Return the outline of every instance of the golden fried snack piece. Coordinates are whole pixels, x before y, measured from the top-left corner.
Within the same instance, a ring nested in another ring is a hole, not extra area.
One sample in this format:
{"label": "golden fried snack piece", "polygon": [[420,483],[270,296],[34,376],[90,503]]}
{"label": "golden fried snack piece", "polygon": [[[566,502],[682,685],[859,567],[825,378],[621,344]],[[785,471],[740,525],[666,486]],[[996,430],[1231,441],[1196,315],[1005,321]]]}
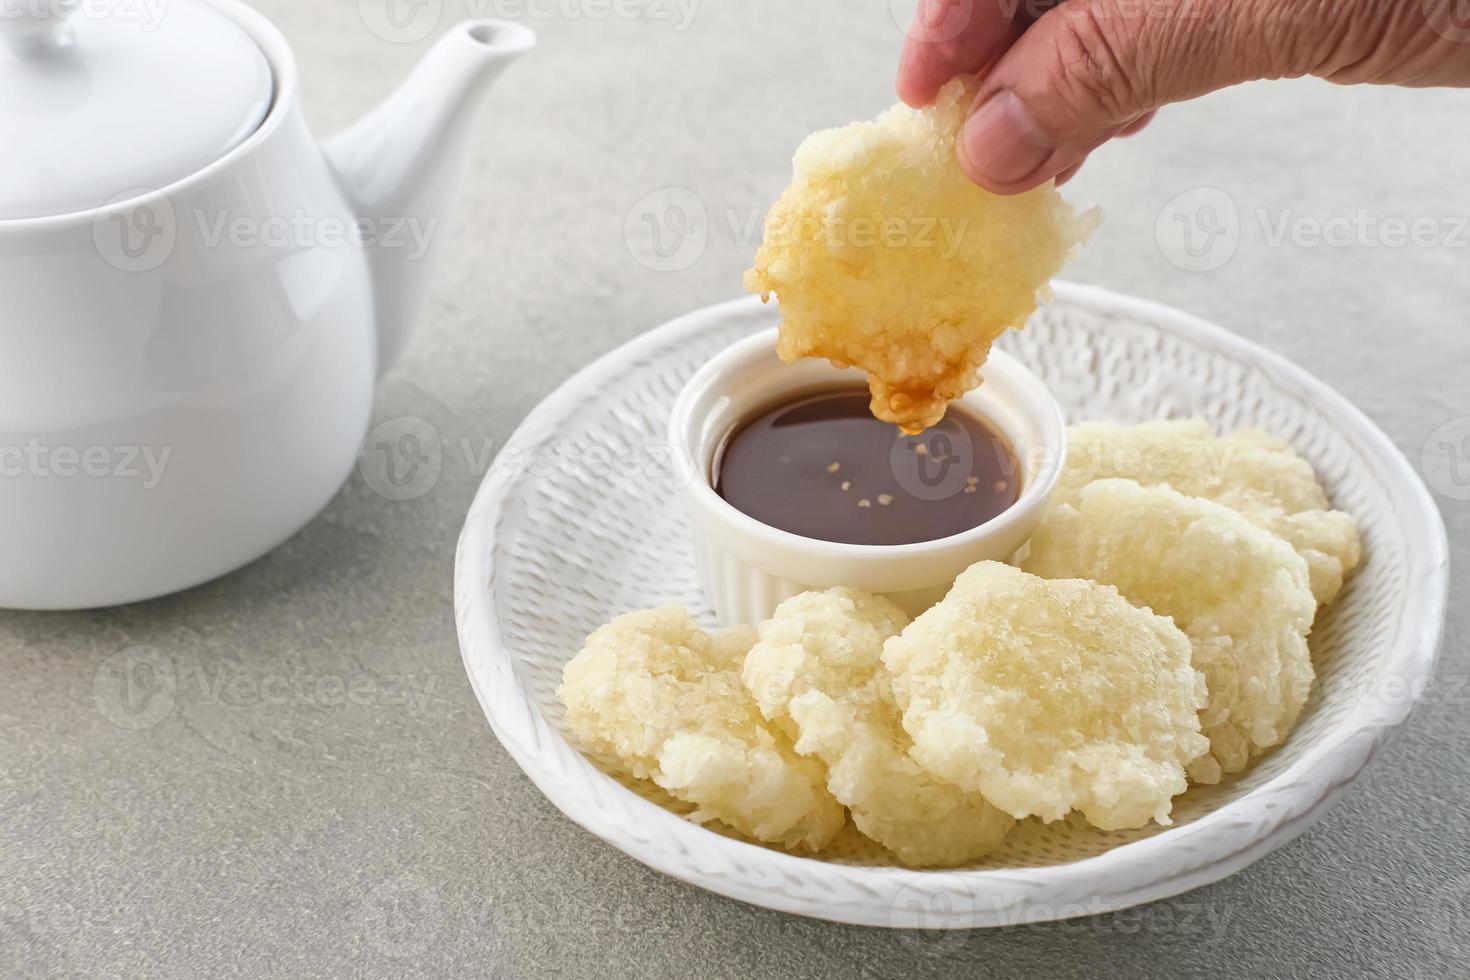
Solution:
{"label": "golden fried snack piece", "polygon": [[885,639],[896,635],[910,620],[892,601],[856,590],[840,588],[803,594],[785,601],[760,628],[760,640],[746,657],[742,678],[766,718],[794,737],[797,752],[820,759],[827,766],[827,789],[848,807],[859,830],[891,851],[902,863],[916,868],[967,864],[993,851],[1015,821],[976,794],[937,780],[908,756],[912,742],[903,729],[881,656]]}
{"label": "golden fried snack piece", "polygon": [[946,85],[933,107],[921,110],[896,105],[875,120],[819,132],[806,139],[795,153],[793,180],[766,217],[764,240],[745,279],[746,288],[767,297],[777,294],[783,315],[778,352],[784,360],[824,356],[840,366],[856,366],[868,371],[873,414],[914,434],[941,420],[949,402],[975,386],[993,340],[1008,328],[1019,327],[1045,296],[1048,281],[1100,220],[1096,212],[1078,216],[1050,184],[1018,196],[996,196],[971,183],[956,163],[954,140],[974,95],[963,78]]}
{"label": "golden fried snack piece", "polygon": [[1237,510],[1253,523],[1288,541],[1307,562],[1314,596],[1319,605],[1329,604],[1341,589],[1344,578],[1361,560],[1361,546],[1356,522],[1350,514],[1332,509],[1311,465],[1295,453],[1288,442],[1257,430],[1243,429],[1224,437],[1215,436],[1205,421],[1196,419],[1125,426],[1108,423],[1084,423],[1070,427],[1068,459],[1058,494],[1064,500],[1095,479],[1124,478],[1146,485],[1167,484],[1185,495],[1206,498]]}
{"label": "golden fried snack piece", "polygon": [[1128,600],[1174,619],[1194,645],[1194,664],[1208,679],[1209,702],[1199,720],[1211,743],[1211,758],[1197,761],[1189,771],[1195,781],[1208,783],[1245,768],[1251,758],[1282,741],[1291,730],[1315,680],[1307,640],[1315,610],[1305,561],[1283,540],[1252,523],[1231,508],[1164,487],[1144,487],[1133,481],[1110,479],[1091,483],[1050,513],[1025,550],[1020,566],[1046,578],[1084,577],[1116,587]]}
{"label": "golden fried snack piece", "polygon": [[1102,829],[1134,828],[1153,820],[1169,824],[1173,797],[1187,789],[1186,766],[1210,747],[1199,729],[1198,709],[1205,703],[1205,681],[1191,665],[1190,642],[1170,621],[1130,604],[1114,588],[1080,580],[1047,580],[996,562],[981,562],[964,571],[946,597],[885,645],[883,660],[890,671],[904,726],[915,742],[914,759],[937,776],[984,797],[1013,816],[1057,820],[1073,809]]}
{"label": "golden fried snack piece", "polygon": [[627,614],[596,630],[566,667],[559,695],[566,707],[566,723],[584,748],[613,768],[633,777],[650,779],[670,794],[697,807],[693,820],[717,819],[753,839],[816,852],[831,841],[846,823],[845,809],[824,789],[826,773],[820,762],[797,755],[788,738],[766,723],[740,680],[741,664],[756,638],[753,629],[733,630],[713,637],[701,629],[680,606],[670,604],[655,610]]}

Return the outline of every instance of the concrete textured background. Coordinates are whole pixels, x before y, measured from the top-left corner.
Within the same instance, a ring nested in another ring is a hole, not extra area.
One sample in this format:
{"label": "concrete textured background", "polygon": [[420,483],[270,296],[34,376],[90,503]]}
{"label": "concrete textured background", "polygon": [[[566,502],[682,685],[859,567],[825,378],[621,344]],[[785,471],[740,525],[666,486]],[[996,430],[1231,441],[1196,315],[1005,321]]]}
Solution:
{"label": "concrete textured background", "polygon": [[[540,31],[541,49],[506,73],[486,113],[453,246],[419,335],[381,388],[374,421],[422,417],[442,436],[442,471],[410,500],[389,500],[366,465],[313,524],[264,560],[189,593],[125,608],[78,614],[0,613],[0,974],[209,976],[766,977],[1454,976],[1470,971],[1470,754],[1470,609],[1454,590],[1438,681],[1399,740],[1316,829],[1223,883],[1127,913],[957,936],[872,932],[789,917],[710,896],[644,868],[575,827],[541,797],[494,741],[461,671],[452,618],[451,581],[455,535],[492,451],[534,403],[589,360],[681,311],[735,295],[754,242],[743,229],[786,182],[791,150],[810,130],[872,114],[890,102],[903,2],[816,0],[653,0],[611,8],[597,0],[423,0],[401,33],[385,38],[384,0],[258,0],[298,50],[309,117],[323,135],[344,125],[390,90],[428,43],[411,37],[473,14],[512,15]],[[1226,325],[1287,355],[1353,398],[1431,478],[1459,563],[1470,558],[1470,229],[1470,92],[1347,90],[1308,81],[1248,86],[1165,111],[1143,135],[1099,151],[1067,193],[1105,209],[1110,219],[1067,276],[1168,302]],[[140,727],[118,726],[93,692],[107,658],[136,646],[156,648],[175,672],[175,695]],[[644,211],[663,219],[692,192],[710,221],[667,272],[649,268]],[[1197,260],[1181,251],[1183,228],[1220,230]],[[1419,220],[1419,242],[1393,247],[1393,222]],[[1314,220],[1344,237],[1314,242]]]}

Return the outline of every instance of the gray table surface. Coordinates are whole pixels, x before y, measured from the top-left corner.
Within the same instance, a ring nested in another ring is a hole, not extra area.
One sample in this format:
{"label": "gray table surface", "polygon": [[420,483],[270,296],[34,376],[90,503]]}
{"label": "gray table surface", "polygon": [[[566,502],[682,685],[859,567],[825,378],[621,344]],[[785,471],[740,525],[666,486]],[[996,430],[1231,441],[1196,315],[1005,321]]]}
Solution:
{"label": "gray table surface", "polygon": [[[414,500],[389,500],[359,471],[316,522],[265,559],[186,594],[114,610],[69,614],[0,613],[0,975],[652,977],[1464,976],[1470,969],[1470,710],[1470,608],[1453,592],[1439,678],[1401,737],[1315,829],[1225,882],[1129,913],[949,937],[861,930],[746,907],[665,878],[593,839],[548,804],[494,740],[462,673],[452,617],[452,557],[458,529],[492,451],[540,398],[587,361],[677,313],[735,295],[754,243],[741,229],[785,186],[791,150],[808,131],[872,114],[888,103],[901,34],[883,0],[710,0],[609,6],[594,0],[427,0],[420,15],[510,14],[540,31],[541,48],[504,76],[486,113],[452,250],[421,331],[380,390],[374,421],[422,417],[442,436],[442,474]],[[1470,183],[1470,93],[1350,90],[1304,81],[1245,87],[1168,110],[1142,135],[1098,152],[1068,194],[1104,207],[1110,220],[1067,275],[1193,310],[1287,355],[1354,399],[1416,464],[1426,457],[1458,563],[1470,558],[1470,313]],[[391,89],[429,42],[384,41],[365,26],[384,0],[259,0],[298,49],[309,116],[322,134],[343,126]],[[177,672],[176,694],[151,728],[119,728],[94,699],[94,678],[108,656],[140,644],[163,652]],[[664,271],[649,268],[640,209],[659,215],[689,191],[706,207],[708,230]],[[1182,251],[1175,214],[1224,231],[1198,261]],[[1396,222],[1418,220],[1420,241],[1396,247]],[[1313,240],[1314,220],[1345,233],[1331,244]]]}

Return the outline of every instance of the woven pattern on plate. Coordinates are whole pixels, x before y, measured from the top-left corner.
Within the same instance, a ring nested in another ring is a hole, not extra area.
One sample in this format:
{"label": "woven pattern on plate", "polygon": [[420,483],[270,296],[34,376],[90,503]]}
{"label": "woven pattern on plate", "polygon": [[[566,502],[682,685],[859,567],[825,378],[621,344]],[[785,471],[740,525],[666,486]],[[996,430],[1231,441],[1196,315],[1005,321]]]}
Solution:
{"label": "woven pattern on plate", "polygon": [[[1385,676],[1411,682],[1429,670],[1443,607],[1443,528],[1405,462],[1372,425],[1299,370],[1220,330],[1172,311],[1087,288],[1061,284],[1056,299],[1002,343],[1052,387],[1070,420],[1203,416],[1220,432],[1247,424],[1287,438],[1314,466],[1336,505],[1359,518],[1365,560],[1334,605],[1320,614],[1311,641],[1319,680],[1294,735],[1246,773],[1217,787],[1194,787],[1175,803],[1175,827],[1104,833],[1078,820],[1022,823],[999,851],[972,872],[933,874],[933,890],[1056,903],[1102,897],[1107,908],[1179,891],[1229,872],[1300,831],[1314,810],[1354,776],[1410,706],[1388,702]],[[593,628],[622,612],[675,599],[713,621],[697,583],[689,534],[664,426],[678,389],[709,356],[740,337],[776,323],[776,311],[748,299],[702,311],[642,338],[575,378],[539,407],[497,460],[466,525],[455,588],[466,665],[498,737],[556,804],[585,826],[655,867],[725,893],[802,913],[880,924],[931,925],[894,909],[896,881],[885,852],[852,833],[822,862],[731,841],[678,820],[676,830],[648,805],[670,803],[651,786],[620,786],[583,759],[562,737],[558,686],[563,665]],[[1083,876],[1072,863],[1102,856],[1106,863]],[[971,922],[938,924],[992,924],[993,916],[977,910]]]}

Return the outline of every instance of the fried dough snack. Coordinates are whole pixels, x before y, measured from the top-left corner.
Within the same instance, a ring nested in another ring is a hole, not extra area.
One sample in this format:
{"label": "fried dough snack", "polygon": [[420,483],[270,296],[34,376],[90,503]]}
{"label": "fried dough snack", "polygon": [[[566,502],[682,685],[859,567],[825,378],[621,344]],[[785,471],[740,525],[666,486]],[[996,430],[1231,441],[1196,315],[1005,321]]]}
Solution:
{"label": "fried dough snack", "polygon": [[783,603],[760,629],[760,639],[746,658],[742,677],[765,717],[792,736],[798,753],[817,757],[828,767],[827,789],[849,808],[858,830],[887,847],[903,863],[912,867],[964,865],[992,851],[1015,821],[980,797],[934,778],[908,756],[912,742],[904,731],[881,657],[884,643],[910,622],[906,614],[890,601],[851,588],[801,594]]}
{"label": "fried dough snack", "polygon": [[751,838],[815,852],[832,841],[846,822],[845,810],[824,788],[826,774],[820,762],[797,755],[788,738],[766,723],[740,681],[741,665],[756,636],[750,628],[709,636],[676,604],[653,610],[627,614],[596,630],[566,667],[559,695],[566,707],[566,724],[586,749],[622,773],[651,780],[672,795],[696,806],[693,820],[717,819]]}
{"label": "fried dough snack", "polygon": [[1173,797],[1187,789],[1185,766],[1208,749],[1196,714],[1205,702],[1204,680],[1191,665],[1190,642],[1170,621],[1130,604],[1113,588],[1079,580],[1046,580],[997,562],[981,562],[963,572],[946,598],[885,645],[883,660],[890,671],[904,726],[915,742],[914,758],[934,774],[984,798],[1014,816],[1054,820],[1077,808],[1090,823],[1104,829],[1138,828],[1152,819],[1168,824]]}
{"label": "fried dough snack", "polygon": [[1051,512],[1026,549],[1020,566],[1046,578],[1084,577],[1116,587],[1128,600],[1174,619],[1194,644],[1194,664],[1208,679],[1209,702],[1199,719],[1211,745],[1211,756],[1192,765],[1189,774],[1196,782],[1213,783],[1224,773],[1240,772],[1254,756],[1285,739],[1305,702],[1315,677],[1306,640],[1315,610],[1305,561],[1284,541],[1225,506],[1164,487],[1144,487],[1130,480],[1108,479],[1089,484]]}
{"label": "fried dough snack", "polygon": [[1091,480],[1117,477],[1148,485],[1166,484],[1186,495],[1210,499],[1241,512],[1248,520],[1288,541],[1307,562],[1314,596],[1320,605],[1330,604],[1341,588],[1345,575],[1360,562],[1361,548],[1356,522],[1350,514],[1332,509],[1312,467],[1285,441],[1256,430],[1246,429],[1218,438],[1201,419],[1124,426],[1108,423],[1084,423],[1070,427],[1068,457],[1059,492],[1062,499],[1070,498]]}
{"label": "fried dough snack", "polygon": [[783,316],[778,351],[783,360],[823,356],[839,366],[856,366],[868,371],[873,414],[914,434],[942,420],[948,403],[974,387],[993,340],[1008,328],[1019,327],[1045,296],[1048,281],[1100,220],[1095,212],[1078,216],[1050,184],[1017,196],[996,196],[971,183],[956,162],[954,141],[975,93],[963,78],[946,85],[933,107],[921,110],[895,105],[876,120],[819,132],[804,140],[794,156],[794,178],[766,218],[764,241],[744,282],[749,291],[778,296]]}

